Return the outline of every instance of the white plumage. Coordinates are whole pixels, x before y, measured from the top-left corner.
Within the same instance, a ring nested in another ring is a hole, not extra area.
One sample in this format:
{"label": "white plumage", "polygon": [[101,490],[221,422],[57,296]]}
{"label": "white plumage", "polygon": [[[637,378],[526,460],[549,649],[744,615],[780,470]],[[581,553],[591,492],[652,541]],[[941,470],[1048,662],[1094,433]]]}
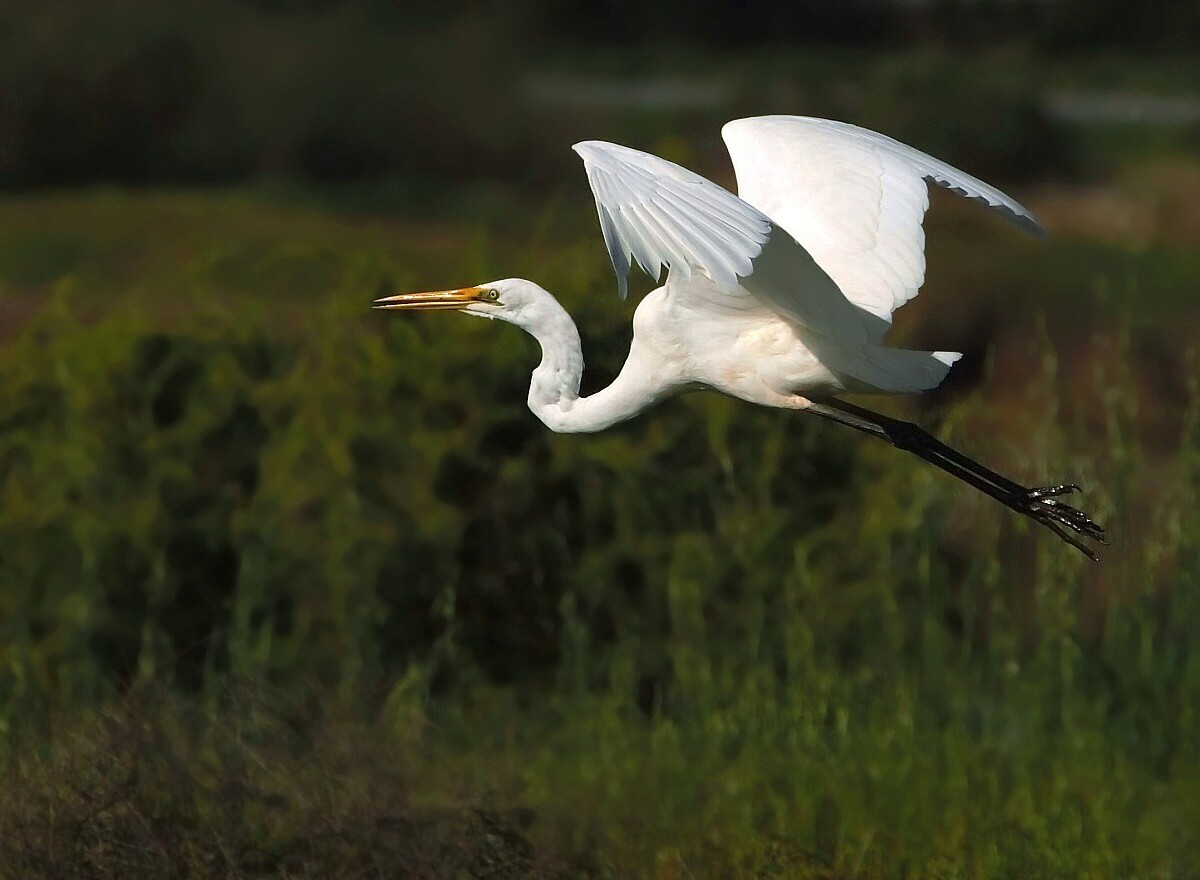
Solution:
{"label": "white plumage", "polygon": [[721,130],[735,168],[740,198],[755,206],[805,247],[851,301],[887,321],[894,310],[915,296],[924,279],[924,234],[920,223],[929,204],[927,181],[978,201],[1040,238],[1046,233],[1027,209],[995,188],[943,162],[885,136],[841,122],[800,117],[772,116],[731,121]]}
{"label": "white plumage", "polygon": [[[600,140],[577,143],[594,194],[602,231],[624,298],[631,259],[657,280],[664,265],[671,271],[663,296],[650,296],[641,308],[671,312],[670,321],[677,328],[682,314],[696,321],[759,308],[758,321],[775,338],[792,335],[792,350],[782,356],[775,346],[771,358],[796,361],[794,370],[779,361],[768,370],[781,384],[765,388],[753,377],[740,389],[723,380],[730,372],[725,362],[719,371],[701,370],[694,380],[747,399],[776,406],[793,405],[798,390],[851,390],[897,393],[925,390],[938,384],[959,355],[953,352],[912,352],[883,346],[892,311],[914,296],[924,278],[924,238],[921,222],[928,205],[927,180],[981,201],[1032,231],[1042,230],[1027,210],[1000,191],[936,159],[879,134],[844,123],[801,117],[774,116],[735,120],[722,128],[739,183],[739,197],[670,161]],[[685,331],[691,347],[704,346],[703,334]]]}
{"label": "white plumage", "polygon": [[627,295],[627,274],[635,262],[657,280],[667,266],[667,282],[646,296],[635,311],[633,340],[626,363],[610,387],[587,397],[578,395],[583,364],[578,330],[556,299],[532,281],[507,279],[469,288],[389,297],[376,302],[383,309],[452,308],[518,325],[538,339],[543,357],[532,377],[528,401],[532,411],[555,432],[592,432],[629,418],[664,397],[690,388],[708,387],[754,403],[813,412],[880,436],[925,458],[1044,524],[1090,554],[1059,526],[1101,540],[1104,532],[1079,512],[1054,499],[1071,487],[1029,491],[948,449],[918,429],[833,399],[838,392],[907,393],[931,389],[942,381],[959,354],[898,349],[883,344],[893,311],[916,295],[925,275],[923,220],[930,182],[985,204],[1033,234],[1045,234],[1028,210],[994,187],[891,138],[845,123],[801,117],[769,116],[732,121],[722,128],[741,190],[738,196],[694,173],[651,154],[601,141],[585,141],[573,147],[583,159],[622,299]]}
{"label": "white plumage", "polygon": [[622,300],[626,295],[630,255],[651,276],[659,280],[662,265],[676,270],[685,282],[696,267],[725,289],[736,289],[738,278],[753,274],[753,260],[759,256],[773,229],[770,219],[755,207],[700,176],[650,154],[602,141],[585,141],[572,147],[582,158],[596,201],[603,236],[617,273]]}

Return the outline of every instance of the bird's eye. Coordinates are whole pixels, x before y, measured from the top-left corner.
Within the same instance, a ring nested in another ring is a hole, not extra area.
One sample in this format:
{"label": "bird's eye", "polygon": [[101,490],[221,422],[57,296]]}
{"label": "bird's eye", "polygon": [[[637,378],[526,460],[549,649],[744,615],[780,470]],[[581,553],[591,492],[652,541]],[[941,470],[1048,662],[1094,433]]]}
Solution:
{"label": "bird's eye", "polygon": [[485,295],[487,299],[494,302],[499,300],[500,295],[498,290],[494,289],[490,289],[486,291]]}

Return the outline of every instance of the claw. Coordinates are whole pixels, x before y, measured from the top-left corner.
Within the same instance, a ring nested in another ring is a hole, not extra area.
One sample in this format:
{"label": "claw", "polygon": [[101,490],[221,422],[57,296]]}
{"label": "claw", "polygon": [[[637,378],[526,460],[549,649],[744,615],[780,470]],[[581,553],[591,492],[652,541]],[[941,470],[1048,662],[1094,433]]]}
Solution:
{"label": "claw", "polygon": [[1042,521],[1046,526],[1063,540],[1080,550],[1094,562],[1099,562],[1100,558],[1091,548],[1052,521]]}
{"label": "claw", "polygon": [[1077,484],[1063,484],[1056,486],[1042,487],[1029,490],[1029,497],[1033,499],[1042,498],[1052,498],[1081,491]]}
{"label": "claw", "polygon": [[1019,510],[1050,529],[1062,539],[1083,552],[1096,562],[1099,558],[1089,547],[1067,530],[1107,546],[1104,528],[1093,521],[1081,511],[1056,499],[1081,490],[1076,483],[1030,489],[1018,498]]}

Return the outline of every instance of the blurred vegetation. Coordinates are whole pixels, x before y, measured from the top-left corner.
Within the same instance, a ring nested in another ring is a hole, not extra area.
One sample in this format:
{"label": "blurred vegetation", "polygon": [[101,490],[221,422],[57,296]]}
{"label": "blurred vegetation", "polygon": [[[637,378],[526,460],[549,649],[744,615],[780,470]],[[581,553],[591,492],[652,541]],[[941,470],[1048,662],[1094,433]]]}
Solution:
{"label": "blurred vegetation", "polygon": [[[1123,248],[1079,239],[1041,250],[966,206],[941,205],[932,243],[967,260],[934,272],[917,308],[941,310],[939,340],[976,348],[976,372],[926,403],[923,418],[960,446],[1030,483],[1077,477],[1116,540],[1100,567],[899,452],[824,425],[708,395],[688,396],[596,438],[549,435],[523,406],[535,345],[516,330],[451,315],[402,320],[365,309],[371,296],[430,280],[532,275],[561,294],[584,330],[590,388],[605,384],[621,365],[628,331],[600,246],[577,235],[587,204],[482,237],[382,220],[358,225],[254,197],[101,194],[16,199],[8,208],[20,255],[0,259],[19,313],[1,365],[0,724],[5,732],[0,837],[12,876],[130,875],[347,876],[395,871],[426,876],[901,876],[934,872],[1045,876],[1189,872],[1199,827],[1200,553],[1194,497],[1200,485],[1200,400],[1186,297],[1198,268],[1181,248],[1133,262]],[[1001,290],[1009,290],[1002,325],[986,316]],[[918,311],[898,333],[933,333]]]}
{"label": "blurred vegetation", "polygon": [[[1151,69],[1162,87],[1191,88],[1199,17],[1192,3],[962,3],[894,4],[870,0],[836,3],[661,3],[600,2],[442,5],[424,10],[370,0],[287,2],[220,0],[187,6],[142,0],[52,0],[46,3],[16,2],[0,15],[0,75],[6,86],[0,109],[0,184],[10,189],[109,181],[116,183],[239,181],[257,175],[333,183],[392,176],[408,201],[435,201],[448,182],[498,178],[541,191],[574,161],[563,145],[601,132],[648,147],[645,136],[668,136],[715,151],[717,126],[732,115],[786,112],[833,116],[877,128],[983,174],[1008,182],[1081,170],[1078,152],[1044,109],[1045,84],[1091,83],[1097,59],[1127,83]],[[693,103],[658,100],[638,111],[587,98],[588,82],[571,81],[560,100],[538,101],[546,73],[557,70],[579,76],[606,73],[618,81],[681,74],[719,85],[713,97]]]}
{"label": "blurred vegetation", "polygon": [[[1200,378],[1195,341],[1200,324],[1200,128],[1067,121],[1051,112],[1046,90],[1097,87],[1169,95],[1193,88],[1194,4],[1025,4],[800,4],[767,14],[764,4],[455,4],[421,13],[385,2],[222,0],[199,6],[66,0],[5,10],[0,33],[0,230],[0,877],[788,877],[1195,877],[1200,859]],[[717,133],[724,118],[760,112],[816,113],[869,124],[1016,189],[1055,234],[1042,246],[949,196],[934,194],[924,293],[897,316],[894,340],[968,352],[944,388],[921,399],[869,403],[924,422],[961,449],[1031,485],[1075,478],[1115,540],[1099,566],[919,461],[835,427],[705,394],[688,395],[598,437],[550,435],[524,407],[535,344],[514,328],[450,315],[395,317],[366,308],[379,294],[522,275],[557,293],[579,322],[588,360],[584,391],[607,384],[627,351],[630,309],[618,301],[571,141],[599,136],[651,149],[732,185]]]}

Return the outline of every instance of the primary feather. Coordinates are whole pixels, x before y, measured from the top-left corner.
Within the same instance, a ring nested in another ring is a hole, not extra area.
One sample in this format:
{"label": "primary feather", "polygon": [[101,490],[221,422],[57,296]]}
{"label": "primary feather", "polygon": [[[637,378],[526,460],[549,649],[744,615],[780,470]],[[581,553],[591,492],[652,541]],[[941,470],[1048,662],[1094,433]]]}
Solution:
{"label": "primary feather", "polygon": [[763,116],[730,121],[721,130],[736,172],[740,198],[763,212],[800,242],[837,284],[848,299],[886,321],[894,310],[915,296],[925,277],[923,218],[929,204],[927,181],[987,205],[1030,233],[1046,234],[1028,209],[994,187],[939,160],[884,135],[843,122],[796,116]]}
{"label": "primary feather", "polygon": [[622,299],[627,295],[627,275],[631,257],[650,275],[658,280],[664,264],[685,277],[698,268],[723,287],[736,288],[738,276],[748,276],[771,231],[771,222],[761,211],[702,177],[650,154],[598,140],[578,143],[572,148],[582,157],[595,198],[605,241],[617,275]]}
{"label": "primary feather", "polygon": [[[669,267],[671,289],[697,299],[696,304],[745,311],[747,298],[810,331],[848,342],[865,342],[872,338],[871,317],[848,301],[834,281],[786,231],[777,227],[762,211],[705,178],[657,156],[610,143],[592,140],[574,146],[584,161],[609,255],[618,277],[620,296],[627,295],[626,274],[633,260],[657,280],[663,266]],[[696,272],[715,283],[716,291],[689,284]],[[715,294],[729,300],[722,305]]]}

